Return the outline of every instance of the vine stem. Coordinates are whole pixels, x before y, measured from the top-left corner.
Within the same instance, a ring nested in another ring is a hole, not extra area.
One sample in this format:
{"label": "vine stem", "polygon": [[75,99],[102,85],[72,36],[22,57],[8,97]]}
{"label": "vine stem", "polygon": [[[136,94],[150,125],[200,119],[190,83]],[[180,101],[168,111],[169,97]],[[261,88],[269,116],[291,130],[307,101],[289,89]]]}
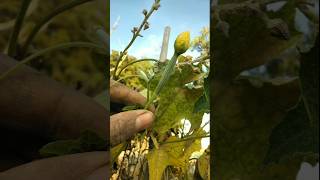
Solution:
{"label": "vine stem", "polygon": [[140,32],[144,26],[148,19],[155,10],[156,10],[155,5],[155,4],[160,2],[160,0],[156,0],[156,1],[152,6],[148,13],[145,15],[144,19],[140,25],[136,32],[133,33],[133,36],[129,43],[125,48],[124,50],[120,52],[120,55],[117,60],[113,74],[114,79],[116,80],[118,78],[117,71],[119,64],[122,59],[122,57],[126,54],[128,50],[134,42],[139,35],[140,37]]}
{"label": "vine stem", "polygon": [[145,61],[151,61],[158,62],[158,60],[154,59],[138,59],[140,60],[133,61],[127,64],[122,68],[119,70],[118,77],[119,77],[124,69],[125,69],[129,66],[134,64],[137,63]]}
{"label": "vine stem", "polygon": [[148,109],[149,107],[157,97],[170,78],[171,75],[174,70],[174,68],[176,64],[177,59],[180,54],[177,54],[175,51],[171,59],[166,66],[163,72],[160,80],[156,88],[151,97],[147,102],[144,107],[144,109]]}
{"label": "vine stem", "polygon": [[160,143],[161,145],[164,144],[173,143],[182,142],[190,140],[199,139],[210,137],[210,135],[203,135],[205,136],[200,136],[185,138],[181,139],[172,141],[168,141]]}
{"label": "vine stem", "polygon": [[30,34],[25,42],[22,47],[21,56],[21,58],[24,58],[24,56],[29,46],[37,34],[43,26],[53,18],[61,13],[79,5],[92,1],[94,0],[73,0],[57,8],[50,13],[46,16],[37,24],[35,26],[32,30]]}
{"label": "vine stem", "polygon": [[24,64],[25,64],[34,59],[37,57],[41,56],[52,51],[60,50],[69,48],[78,47],[92,48],[99,49],[104,49],[101,47],[96,45],[96,44],[85,42],[68,42],[70,43],[65,43],[50,47],[39,51],[35,53],[24,59],[18,63],[13,67],[12,68],[5,72],[0,76],[0,80],[4,79],[7,76],[15,71]]}
{"label": "vine stem", "polygon": [[21,30],[22,24],[28,8],[31,2],[31,0],[24,0],[22,3],[21,7],[18,14],[15,22],[14,29],[10,37],[8,48],[8,55],[12,57],[15,55],[17,46],[17,41],[19,34]]}

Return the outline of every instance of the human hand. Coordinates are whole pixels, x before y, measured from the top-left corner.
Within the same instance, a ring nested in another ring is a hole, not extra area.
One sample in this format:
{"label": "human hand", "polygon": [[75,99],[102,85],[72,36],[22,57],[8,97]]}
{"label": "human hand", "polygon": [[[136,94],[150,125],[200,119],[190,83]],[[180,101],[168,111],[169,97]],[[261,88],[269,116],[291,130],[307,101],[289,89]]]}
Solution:
{"label": "human hand", "polygon": [[[0,179],[21,179],[25,180],[50,179],[72,180],[85,179],[106,179],[110,168],[108,151],[80,153],[49,158],[32,161],[37,158],[39,148],[53,139],[70,139],[78,137],[84,131],[89,129],[104,137],[106,133],[110,133],[110,139],[106,138],[112,146],[118,144],[128,139],[136,133],[150,126],[154,118],[152,112],[145,110],[138,110],[123,112],[110,116],[110,132],[108,120],[109,112],[90,98],[73,90],[67,88],[47,77],[25,66],[13,74],[0,81],[0,119],[1,139],[4,144],[5,150],[0,154],[1,159],[6,156],[8,161],[2,161],[1,169],[7,169],[13,166],[18,166],[0,173]],[[120,103],[131,104],[144,104],[146,100],[142,95],[114,81],[110,81],[110,93],[111,101]],[[0,55],[0,74],[17,63],[4,55]],[[149,110],[154,111],[153,106]],[[9,162],[10,166],[4,165]]]}

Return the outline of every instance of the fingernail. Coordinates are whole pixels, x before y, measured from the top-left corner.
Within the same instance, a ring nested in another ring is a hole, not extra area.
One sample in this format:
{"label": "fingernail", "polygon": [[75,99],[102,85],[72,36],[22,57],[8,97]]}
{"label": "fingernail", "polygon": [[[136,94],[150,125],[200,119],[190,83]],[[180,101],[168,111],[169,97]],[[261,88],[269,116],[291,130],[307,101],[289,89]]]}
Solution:
{"label": "fingernail", "polygon": [[154,117],[153,113],[152,113],[148,111],[146,111],[146,112],[137,117],[136,122],[136,129],[139,130],[139,131],[147,128],[150,127],[154,119]]}

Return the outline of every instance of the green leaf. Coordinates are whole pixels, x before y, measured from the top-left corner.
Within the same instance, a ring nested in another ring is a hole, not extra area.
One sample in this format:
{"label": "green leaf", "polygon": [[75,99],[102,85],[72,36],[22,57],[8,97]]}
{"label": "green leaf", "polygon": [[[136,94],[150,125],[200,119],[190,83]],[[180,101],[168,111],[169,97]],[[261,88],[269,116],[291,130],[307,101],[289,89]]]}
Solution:
{"label": "green leaf", "polygon": [[81,148],[79,141],[75,140],[59,140],[61,141],[57,141],[49,143],[41,148],[39,152],[42,157],[58,156],[63,155],[76,153],[80,151],[80,146]]}
{"label": "green leaf", "polygon": [[128,111],[132,110],[143,109],[143,106],[141,105],[128,105],[124,107],[123,106],[122,111]]}
{"label": "green leaf", "polygon": [[164,133],[169,129],[180,123],[181,120],[185,118],[189,120],[192,126],[191,129],[197,129],[200,125],[202,120],[203,112],[199,112],[195,113],[193,111],[194,105],[196,101],[201,95],[201,91],[197,90],[182,89],[178,89],[175,91],[171,91],[172,94],[167,94],[160,97],[159,107],[161,107],[156,115],[156,121],[154,125],[155,130],[159,132],[160,134]]}
{"label": "green leaf", "polygon": [[203,112],[208,112],[210,110],[210,106],[205,96],[206,95],[202,95],[196,102],[194,105],[193,113],[194,111],[194,113]]}
{"label": "green leaf", "polygon": [[[183,118],[188,119],[192,125],[192,129],[197,129],[200,125],[202,120],[203,112],[194,113],[194,105],[199,98],[203,93],[203,89],[189,89],[185,87],[185,84],[191,82],[193,77],[199,74],[194,73],[191,65],[183,65],[176,69],[165,87],[165,90],[161,92],[159,96],[158,108],[156,115],[156,119],[153,125],[155,131],[156,131],[161,135],[165,134],[167,130],[178,125]],[[157,75],[151,83],[150,89],[154,90],[156,85],[160,78]]]}
{"label": "green leaf", "polygon": [[68,140],[59,140],[49,143],[41,148],[39,151],[41,156],[45,157],[54,156],[58,156],[62,155],[78,153],[94,151],[106,151],[108,146],[106,140],[102,138],[95,133],[91,131],[87,130],[88,131],[84,131],[78,139]]}
{"label": "green leaf", "polygon": [[208,77],[206,78],[204,78],[204,94],[207,101],[210,106],[210,102],[209,104],[210,100],[210,92],[209,94],[210,90],[210,83]]}

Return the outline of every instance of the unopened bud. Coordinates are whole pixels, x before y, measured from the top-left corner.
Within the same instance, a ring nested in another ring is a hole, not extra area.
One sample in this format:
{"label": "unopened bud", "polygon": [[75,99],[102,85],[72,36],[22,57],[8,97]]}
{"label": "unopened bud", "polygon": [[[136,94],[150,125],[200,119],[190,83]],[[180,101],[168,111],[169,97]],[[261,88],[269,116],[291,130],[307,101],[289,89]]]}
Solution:
{"label": "unopened bud", "polygon": [[146,16],[148,12],[147,11],[145,8],[142,12],[145,16]]}
{"label": "unopened bud", "polygon": [[178,35],[175,41],[174,46],[175,51],[178,55],[182,54],[188,50],[190,46],[190,32],[188,31],[184,32],[183,32]]}
{"label": "unopened bud", "polygon": [[144,26],[144,30],[148,29],[149,27],[149,23],[147,21]]}

